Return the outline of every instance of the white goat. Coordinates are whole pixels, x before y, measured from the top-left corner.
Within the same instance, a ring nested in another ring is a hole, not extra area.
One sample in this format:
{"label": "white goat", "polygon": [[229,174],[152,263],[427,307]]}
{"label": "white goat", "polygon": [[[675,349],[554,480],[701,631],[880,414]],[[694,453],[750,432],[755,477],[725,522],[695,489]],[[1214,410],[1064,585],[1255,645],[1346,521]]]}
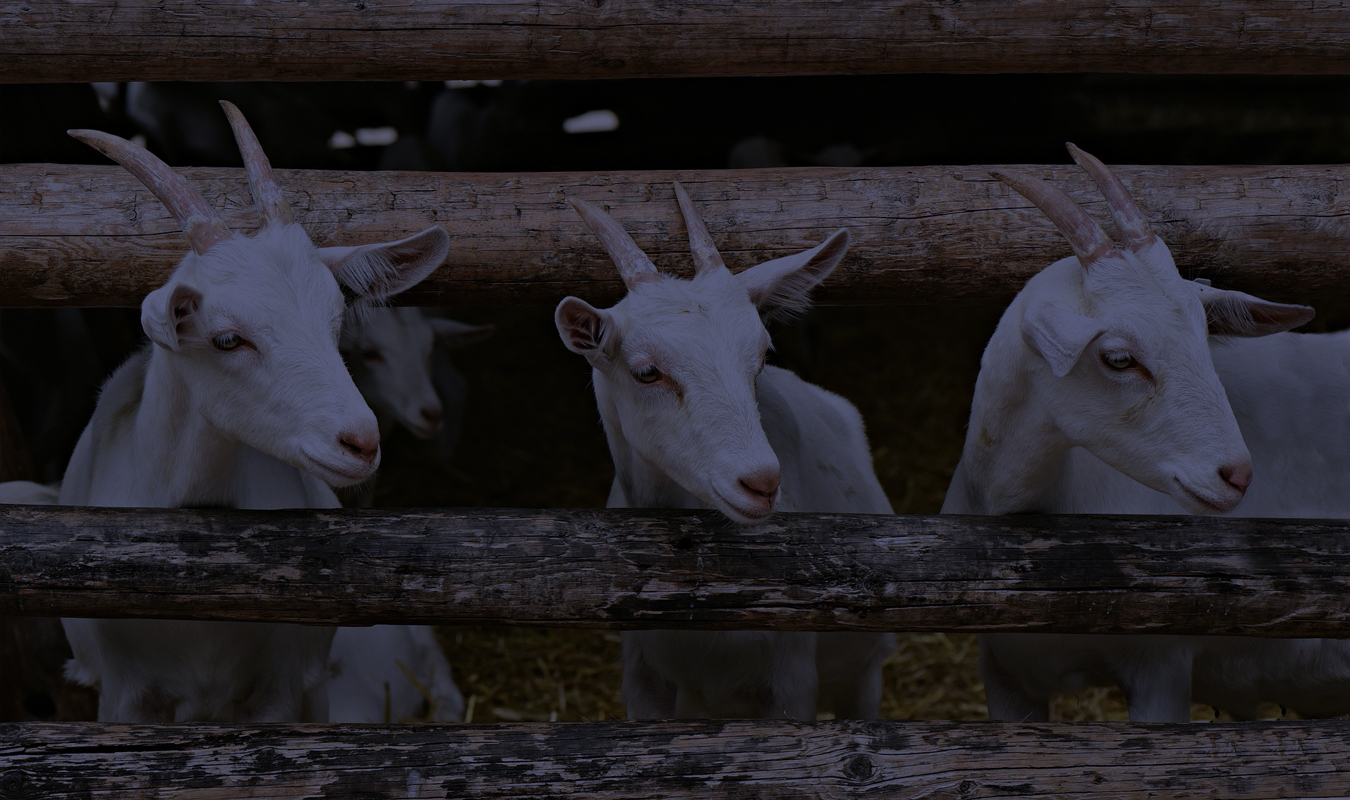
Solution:
{"label": "white goat", "polygon": [[[445,424],[458,428],[463,396],[448,397],[451,412],[447,421],[441,381],[433,380],[435,346],[454,349],[474,344],[491,336],[496,326],[470,324],[425,315],[417,308],[349,308],[343,322],[340,350],[351,371],[355,384],[377,415],[382,439],[398,423],[422,440],[439,436]],[[337,675],[329,681],[330,720],[337,722],[388,722],[427,717],[423,707],[428,703],[431,721],[458,721],[463,715],[463,700],[431,629],[423,626],[378,626],[363,628],[340,628],[333,639],[332,661]],[[374,503],[374,475],[357,490],[357,505],[367,507]],[[462,393],[462,386],[450,385]]]}
{"label": "white goat", "polygon": [[344,321],[340,349],[350,368],[356,385],[379,418],[381,432],[386,435],[396,422],[419,438],[431,439],[440,431],[444,417],[442,400],[433,384],[432,363],[435,344],[454,349],[477,343],[491,336],[495,329],[494,325],[473,325],[453,320],[426,316],[418,309],[406,308],[350,309]]}
{"label": "white goat", "polygon": [[413,719],[419,721],[459,721],[463,718],[464,700],[452,678],[450,667],[430,626],[378,625],[370,627],[338,629],[333,641],[331,655],[336,674],[329,682],[329,721],[370,723],[397,722]]}
{"label": "white goat", "polygon": [[[1120,250],[1073,200],[1037,178],[998,173],[994,175],[1037,205],[1069,240],[1076,256],[1055,263],[1030,280],[1004,314],[983,356],[964,450],[943,506],[943,513],[994,514],[1081,511],[1067,486],[1079,447],[1141,483],[1163,493],[1194,514],[1228,511],[1241,500],[1251,479],[1251,460],[1210,356],[1207,335],[1258,336],[1297,326],[1311,318],[1310,308],[1269,303],[1237,292],[1203,291],[1180,277],[1167,247],[1153,232],[1119,180],[1095,158],[1069,145],[1075,160],[1099,185],[1126,245]],[[1126,686],[1132,720],[1189,719],[1190,654],[1176,637],[1067,637],[1024,634],[982,635],[981,668],[992,718],[1046,720],[1051,693],[1109,680]]]}
{"label": "white goat", "polygon": [[[1211,343],[1211,355],[1255,464],[1256,477],[1242,502],[1229,515],[1262,518],[1350,518],[1350,419],[1345,402],[1350,395],[1350,331],[1327,334],[1280,333],[1260,339],[1215,338]],[[1272,702],[1296,710],[1301,716],[1333,716],[1350,712],[1350,642],[1331,639],[1278,639],[1213,637],[1169,637],[1165,644],[1192,658],[1191,699],[1220,708],[1239,718],[1255,718],[1260,701]],[[1177,514],[1185,512],[1170,498],[1135,482],[1088,454],[1078,451],[1065,488],[1073,510],[1088,513],[1121,513]],[[1098,645],[1129,653],[1130,637],[1099,637]],[[1044,640],[1027,642],[1027,646],[1057,646]]]}
{"label": "white goat", "polygon": [[[615,307],[601,311],[572,296],[560,302],[554,317],[564,344],[591,363],[596,396],[617,473],[609,506],[715,508],[741,524],[762,521],[776,510],[891,514],[891,508],[875,476],[861,417],[849,402],[764,362],[771,343],[760,314],[806,307],[808,292],[828,275],[844,255],[850,238],[844,229],[807,252],[770,261],[733,275],[726,267],[684,190],[676,183],[675,192],[687,226],[696,269],[692,282],[661,275],[613,217],[581,201],[571,203],[615,261],[629,293]],[[894,645],[892,635],[792,632],[642,632],[625,632],[623,693],[631,718],[758,716],[815,719],[818,697],[841,717],[874,717],[878,714],[881,664]]]}
{"label": "white goat", "polygon": [[[133,357],[109,379],[68,466],[59,499],[65,505],[177,507],[206,506],[249,508],[338,507],[329,483],[343,487],[366,480],[380,463],[377,421],[349,377],[337,348],[344,307],[343,290],[375,303],[420,281],[446,258],[450,237],[438,226],[401,241],[353,247],[316,248],[294,219],[257,140],[235,107],[223,103],[239,144],[263,227],[252,240],[232,233],[202,196],[161,161],[136,145],[97,131],[71,133],[123,165],[160,199],[183,227],[191,249],[164,286],[148,295],[142,305],[142,326],[154,345]],[[133,722],[200,720],[255,722],[324,719],[328,710],[324,691],[332,629],[297,625],[141,620],[66,619],[64,623],[75,656],[68,671],[73,679],[101,688],[99,720]]]}

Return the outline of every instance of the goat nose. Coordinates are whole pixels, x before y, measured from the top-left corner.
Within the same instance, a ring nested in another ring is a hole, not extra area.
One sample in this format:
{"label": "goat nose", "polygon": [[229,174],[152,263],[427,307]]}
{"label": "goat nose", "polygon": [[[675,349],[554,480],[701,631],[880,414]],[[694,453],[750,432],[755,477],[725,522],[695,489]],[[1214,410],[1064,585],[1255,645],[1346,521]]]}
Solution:
{"label": "goat nose", "polygon": [[739,479],[740,486],[751,494],[770,500],[775,496],[781,481],[780,473],[776,472],[763,472],[743,477]]}
{"label": "goat nose", "polygon": [[352,456],[367,463],[374,463],[375,459],[379,452],[380,441],[377,429],[365,432],[349,432],[340,434],[338,438],[340,446]]}
{"label": "goat nose", "polygon": [[1244,495],[1252,480],[1252,468],[1249,461],[1235,465],[1228,465],[1220,468],[1219,473],[1222,479]]}
{"label": "goat nose", "polygon": [[432,428],[437,428],[442,424],[443,414],[440,408],[428,407],[420,410],[420,416],[427,425]]}

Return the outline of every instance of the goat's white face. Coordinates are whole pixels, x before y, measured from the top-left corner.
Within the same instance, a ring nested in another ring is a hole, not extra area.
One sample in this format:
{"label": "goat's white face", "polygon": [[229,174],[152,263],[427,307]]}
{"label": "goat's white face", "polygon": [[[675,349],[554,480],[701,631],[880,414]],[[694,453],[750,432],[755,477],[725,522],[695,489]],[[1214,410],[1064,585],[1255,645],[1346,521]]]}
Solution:
{"label": "goat's white face", "polygon": [[[762,428],[755,386],[771,343],[760,312],[805,306],[807,293],[830,273],[848,248],[848,232],[840,230],[819,247],[798,255],[767,262],[733,276],[720,262],[702,261],[692,282],[660,275],[610,217],[588,206],[576,204],[594,230],[598,224],[613,226],[601,235],[630,287],[628,295],[610,310],[598,310],[576,298],[567,298],[557,307],[556,322],[562,339],[571,351],[584,355],[600,376],[597,388],[616,408],[623,438],[637,455],[703,501],[741,523],[762,520],[773,512],[779,497],[780,466]],[[697,258],[707,233],[677,186]],[[616,255],[616,245],[629,252]]]}
{"label": "goat's white face", "polygon": [[1229,511],[1241,500],[1251,479],[1251,460],[1209,353],[1209,335],[1264,335],[1297,326],[1311,318],[1311,309],[1268,303],[1248,295],[1205,288],[1180,278],[1168,247],[1153,234],[1115,176],[1092,157],[1071,147],[1076,159],[1099,183],[1128,246],[1117,249],[1086,214],[1061,193],[1054,197],[1035,179],[1001,177],[1042,207],[1074,244],[1077,258],[1064,260],[1047,269],[1041,285],[1073,287],[1052,297],[1033,291],[1022,314],[1022,339],[1043,358],[1044,376],[1033,384],[1047,387],[1036,399],[1046,405],[1057,427],[1075,443],[1139,482],[1169,495],[1193,514]]}
{"label": "goat's white face", "polygon": [[426,316],[414,308],[375,308],[363,311],[353,310],[347,314],[343,327],[341,350],[351,369],[356,385],[364,397],[378,412],[402,425],[419,438],[430,439],[440,431],[443,415],[442,401],[434,389],[431,373],[433,350],[436,343],[452,348],[466,346],[487,338],[495,331],[492,325],[474,325]]}
{"label": "goat's white face", "polygon": [[294,220],[257,141],[236,108],[224,103],[239,143],[264,226],[253,239],[231,233],[203,198],[183,178],[146,151],[124,140],[96,132],[76,132],[77,136],[123,164],[160,198],[185,228],[193,252],[184,258],[168,283],[147,296],[142,305],[142,325],[150,339],[165,352],[166,363],[182,378],[187,403],[219,432],[339,486],[353,485],[369,478],[379,464],[379,434],[375,418],[357,390],[339,355],[338,342],[344,309],[344,288],[362,302],[378,302],[419,282],[445,259],[450,237],[438,226],[398,242],[350,247],[316,248]]}

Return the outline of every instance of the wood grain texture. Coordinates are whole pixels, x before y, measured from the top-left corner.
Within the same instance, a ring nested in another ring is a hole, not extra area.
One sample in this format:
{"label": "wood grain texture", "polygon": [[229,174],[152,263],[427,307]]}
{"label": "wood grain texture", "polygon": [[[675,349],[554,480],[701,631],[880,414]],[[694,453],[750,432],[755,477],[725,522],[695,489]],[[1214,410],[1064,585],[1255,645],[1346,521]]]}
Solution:
{"label": "wood grain texture", "polygon": [[1128,632],[1350,636],[1350,522],[1285,522],[1197,517],[991,517],[786,514],[754,529],[735,528],[716,512],[468,509],[287,511],[86,509],[43,506],[0,506],[0,613],[73,617],[164,617],[350,624],[456,622],[636,629],[705,629]]}
{"label": "wood grain texture", "polygon": [[0,725],[0,796],[49,800],[134,797],[216,800],[220,798],[604,798],[610,800],[749,798],[1149,798],[1221,798],[1230,799],[1343,797],[1350,792],[1350,724],[1343,721],[1149,725],[1120,723],[1016,724],[916,722],[719,722],[518,723],[487,725],[134,726],[73,723]]}
{"label": "wood grain texture", "polygon": [[[854,232],[851,253],[816,294],[823,303],[1006,303],[1034,273],[1071,252],[1064,239],[1037,209],[988,175],[989,166],[852,169],[827,168],[689,172],[499,174],[281,171],[280,181],[316,244],[352,244],[400,238],[430,225],[444,225],[454,240],[448,263],[402,301],[414,305],[553,305],[571,293],[598,304],[621,297],[617,271],[565,201],[575,196],[608,206],[659,266],[686,277],[693,270],[670,181],[684,182],[733,270],[816,245],[844,225]],[[1210,277],[1219,285],[1286,299],[1350,298],[1350,193],[1345,191],[1350,166],[1292,167],[1136,167],[1117,170],[1169,244],[1184,275]],[[9,165],[0,173],[0,305],[136,305],[163,282],[187,247],[164,207],[118,166]],[[184,171],[239,231],[257,224],[242,170],[193,169]],[[1060,184],[1109,227],[1104,201],[1077,167],[1015,167]]]}
{"label": "wood grain texture", "polygon": [[929,72],[958,73],[1029,72],[1345,74],[1350,71],[1350,18],[1335,0],[1272,3],[1267,0],[1009,0],[963,3],[946,0],[701,0],[429,0],[224,1],[178,0],[26,0],[8,5],[0,18],[0,80],[11,82],[158,80],[433,80],[456,78],[576,78],[788,75]]}

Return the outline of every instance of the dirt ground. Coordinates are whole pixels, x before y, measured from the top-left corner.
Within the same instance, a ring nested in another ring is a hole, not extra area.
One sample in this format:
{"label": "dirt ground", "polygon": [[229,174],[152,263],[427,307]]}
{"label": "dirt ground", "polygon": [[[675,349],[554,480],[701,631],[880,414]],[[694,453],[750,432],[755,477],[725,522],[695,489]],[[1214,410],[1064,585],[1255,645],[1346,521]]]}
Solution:
{"label": "dirt ground", "polygon": [[[469,322],[496,322],[500,331],[489,341],[455,356],[469,384],[461,442],[449,464],[438,459],[431,448],[400,431],[390,437],[376,495],[377,506],[603,507],[613,472],[590,385],[589,366],[560,345],[549,309],[468,309],[454,315]],[[959,456],[980,355],[1000,312],[990,308],[819,308],[805,319],[774,326],[775,360],[806,378],[855,402],[867,423],[877,472],[897,513],[937,513]],[[503,627],[445,627],[439,631],[474,721],[621,719],[619,636],[612,632]],[[885,667],[883,715],[895,719],[985,719],[983,687],[976,673],[977,646],[973,635],[900,635],[900,647]],[[1125,702],[1118,691],[1091,690],[1057,701],[1053,716],[1068,720],[1125,719]],[[1212,708],[1196,706],[1196,719],[1213,719]]]}

